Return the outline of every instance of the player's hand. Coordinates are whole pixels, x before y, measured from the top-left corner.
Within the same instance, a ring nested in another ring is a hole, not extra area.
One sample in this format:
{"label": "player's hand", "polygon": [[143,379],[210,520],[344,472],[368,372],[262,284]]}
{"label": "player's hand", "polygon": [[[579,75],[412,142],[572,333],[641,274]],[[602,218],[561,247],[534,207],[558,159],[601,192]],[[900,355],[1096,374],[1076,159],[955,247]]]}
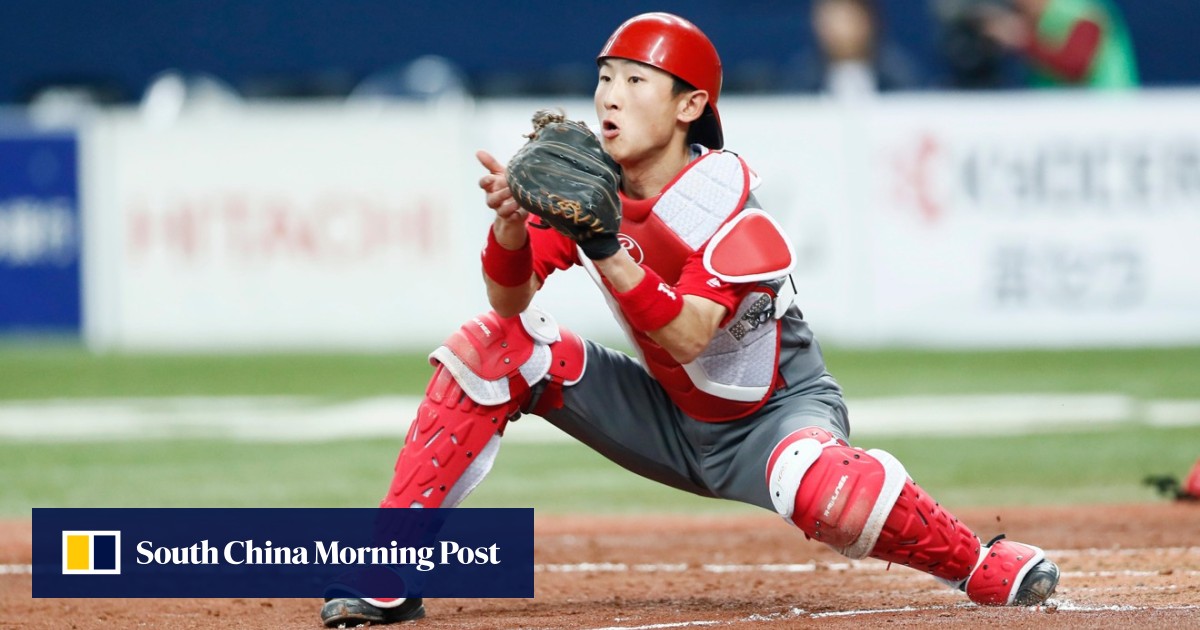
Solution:
{"label": "player's hand", "polygon": [[476,157],[484,168],[488,170],[488,174],[480,178],[478,186],[486,193],[486,205],[496,213],[498,221],[504,223],[514,223],[523,226],[529,213],[521,208],[514,199],[506,179],[506,169],[496,158],[486,151],[481,150],[476,152]]}

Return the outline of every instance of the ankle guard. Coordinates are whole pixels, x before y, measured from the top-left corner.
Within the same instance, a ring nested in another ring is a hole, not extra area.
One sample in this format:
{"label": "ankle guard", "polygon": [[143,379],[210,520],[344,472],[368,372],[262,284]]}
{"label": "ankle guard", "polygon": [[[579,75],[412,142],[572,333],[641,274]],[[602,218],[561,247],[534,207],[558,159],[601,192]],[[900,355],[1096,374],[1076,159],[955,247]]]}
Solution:
{"label": "ankle guard", "polygon": [[977,604],[999,606],[1012,605],[1027,573],[1046,557],[1044,551],[1037,547],[1000,538],[985,548],[977,566],[966,581],[965,590],[969,598]]}

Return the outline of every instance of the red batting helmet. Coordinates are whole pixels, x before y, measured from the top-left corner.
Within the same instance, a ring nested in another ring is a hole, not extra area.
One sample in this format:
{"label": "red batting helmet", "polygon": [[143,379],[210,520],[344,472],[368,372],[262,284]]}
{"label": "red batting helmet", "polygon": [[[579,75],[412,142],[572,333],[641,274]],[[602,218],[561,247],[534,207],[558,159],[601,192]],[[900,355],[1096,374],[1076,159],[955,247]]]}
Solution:
{"label": "red batting helmet", "polygon": [[606,58],[619,58],[637,61],[670,73],[694,87],[708,92],[709,100],[703,115],[692,123],[691,138],[712,149],[723,148],[723,134],[717,107],[722,81],[722,67],[717,51],[707,36],[689,21],[669,13],[657,12],[638,15],[628,20],[615,30],[597,57],[598,62]]}

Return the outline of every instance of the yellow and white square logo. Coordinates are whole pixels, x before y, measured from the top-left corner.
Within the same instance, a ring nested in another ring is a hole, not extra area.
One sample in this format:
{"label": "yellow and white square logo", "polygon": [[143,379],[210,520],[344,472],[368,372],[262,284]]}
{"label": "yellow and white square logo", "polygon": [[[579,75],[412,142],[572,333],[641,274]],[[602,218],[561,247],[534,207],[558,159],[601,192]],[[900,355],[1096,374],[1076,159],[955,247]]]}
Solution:
{"label": "yellow and white square logo", "polygon": [[62,574],[67,575],[87,575],[120,574],[120,531],[62,531]]}

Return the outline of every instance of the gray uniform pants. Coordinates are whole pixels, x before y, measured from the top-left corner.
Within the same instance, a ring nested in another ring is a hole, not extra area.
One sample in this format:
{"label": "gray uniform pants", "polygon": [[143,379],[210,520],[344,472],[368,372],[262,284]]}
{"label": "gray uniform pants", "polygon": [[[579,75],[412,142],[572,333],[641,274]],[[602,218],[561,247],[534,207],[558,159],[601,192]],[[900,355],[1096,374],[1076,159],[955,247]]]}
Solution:
{"label": "gray uniform pants", "polygon": [[786,435],[810,425],[822,428],[845,440],[850,432],[840,389],[831,377],[797,387],[778,389],[759,411],[745,418],[721,423],[701,422],[684,414],[636,360],[588,340],[586,373],[578,384],[563,389],[564,406],[544,415],[549,422],[619,465],[643,477],[702,496],[730,499],[774,510],[766,484],[766,466],[771,451]]}

